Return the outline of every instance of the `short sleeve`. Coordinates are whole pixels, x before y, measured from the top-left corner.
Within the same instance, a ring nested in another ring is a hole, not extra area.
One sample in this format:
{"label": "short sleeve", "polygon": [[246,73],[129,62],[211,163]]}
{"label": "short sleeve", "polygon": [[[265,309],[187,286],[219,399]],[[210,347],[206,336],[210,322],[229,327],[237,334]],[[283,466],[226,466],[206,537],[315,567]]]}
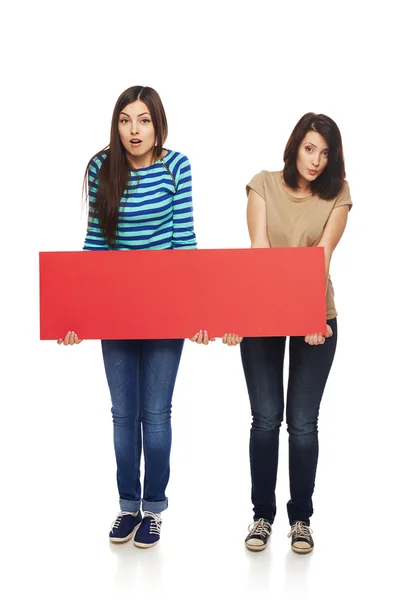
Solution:
{"label": "short sleeve", "polygon": [[347,205],[349,206],[349,211],[350,211],[352,207],[352,203],[349,186],[346,180],[344,183],[340,192],[339,193],[335,202],[335,206],[334,207],[336,208]]}
{"label": "short sleeve", "polygon": [[265,200],[265,192],[263,172],[260,172],[252,178],[250,182],[247,184],[246,189],[246,193],[248,197],[250,190],[253,190],[258,194]]}

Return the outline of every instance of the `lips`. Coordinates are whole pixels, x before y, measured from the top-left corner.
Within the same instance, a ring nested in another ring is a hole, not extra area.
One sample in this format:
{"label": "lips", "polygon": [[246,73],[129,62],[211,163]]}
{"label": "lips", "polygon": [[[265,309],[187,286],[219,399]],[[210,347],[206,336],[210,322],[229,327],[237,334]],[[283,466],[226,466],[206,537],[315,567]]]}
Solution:
{"label": "lips", "polygon": [[143,141],[137,138],[134,138],[130,140],[130,143],[134,145],[137,145],[141,143]]}

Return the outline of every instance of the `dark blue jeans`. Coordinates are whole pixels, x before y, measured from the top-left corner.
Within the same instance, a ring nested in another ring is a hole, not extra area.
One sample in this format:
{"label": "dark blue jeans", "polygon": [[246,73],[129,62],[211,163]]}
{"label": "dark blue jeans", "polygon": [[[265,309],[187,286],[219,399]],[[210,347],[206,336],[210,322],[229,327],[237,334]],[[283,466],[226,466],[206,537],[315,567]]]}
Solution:
{"label": "dark blue jeans", "polygon": [[[171,427],[171,413],[172,397],[184,341],[179,339],[167,340],[102,340],[102,348],[106,375],[111,395],[115,452],[117,465],[117,479],[121,510],[132,512],[139,510],[142,503],[143,511],[160,512],[167,508],[168,502],[165,492],[168,483],[170,471]],[[142,498],[140,476],[140,465],[143,435],[144,464],[145,470]]]}
{"label": "dark blue jeans", "polygon": [[[321,399],[334,357],[337,340],[337,325],[336,318],[328,321],[334,335],[327,339],[323,345],[311,346],[304,341],[304,337],[291,337],[289,349],[289,374],[286,409],[286,420],[289,437],[289,458],[290,498],[287,508],[290,523],[299,520],[309,524],[313,510],[312,497],[314,489],[318,456],[318,417]],[[250,458],[252,485],[252,500],[254,508],[254,519],[264,518],[273,523],[276,512],[275,489],[276,485],[278,460],[279,433],[284,411],[283,367],[286,337],[270,337],[268,338],[244,338],[241,344],[241,355],[253,417],[250,436]]]}

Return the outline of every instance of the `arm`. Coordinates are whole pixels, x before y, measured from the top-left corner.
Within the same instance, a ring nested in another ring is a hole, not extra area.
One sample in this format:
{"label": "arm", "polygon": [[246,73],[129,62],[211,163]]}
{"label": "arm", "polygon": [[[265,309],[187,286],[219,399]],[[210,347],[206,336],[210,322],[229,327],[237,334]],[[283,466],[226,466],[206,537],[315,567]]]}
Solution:
{"label": "arm", "polygon": [[326,286],[328,281],[331,258],[334,250],[338,244],[344,232],[347,222],[349,206],[345,205],[332,210],[331,214],[327,221],[320,241],[318,247],[324,247]]}
{"label": "arm", "polygon": [[194,229],[192,199],[192,182],[191,169],[189,160],[185,157],[179,165],[176,176],[177,186],[173,199],[173,226],[172,249],[195,249],[197,245]]}
{"label": "arm", "polygon": [[270,244],[267,232],[267,220],[266,203],[262,197],[258,193],[251,189],[250,190],[248,195],[247,214],[247,221],[251,244],[251,248],[270,248]]}
{"label": "arm", "polygon": [[[251,242],[251,248],[270,248],[270,244],[267,232],[267,220],[266,203],[262,197],[250,187],[248,194],[247,213],[247,222],[249,234]],[[235,333],[228,333],[223,336],[222,340],[223,344],[230,346],[235,346],[241,342],[243,338]]]}
{"label": "arm", "polygon": [[[88,171],[88,180],[87,182],[88,188],[89,210],[87,232],[85,239],[83,250],[109,249],[106,242],[98,226],[98,221],[96,217],[94,217],[94,209],[98,184],[97,175],[100,167],[94,159],[92,159],[89,164]],[[63,344],[65,346],[78,344],[82,341],[74,331],[68,331],[64,338],[60,338],[56,341],[59,345]]]}
{"label": "arm", "polygon": [[[340,207],[335,208],[328,219],[324,228],[323,234],[317,247],[324,247],[325,263],[325,267],[326,287],[328,284],[329,272],[332,255],[334,250],[338,244],[344,232],[346,226],[349,209],[349,205],[345,205]],[[305,341],[311,345],[316,345],[324,343],[326,337],[330,337],[332,335],[332,331],[327,324],[327,330],[325,334],[318,333],[310,334],[305,337]]]}
{"label": "arm", "polygon": [[100,169],[100,165],[93,158],[89,165],[88,172],[88,198],[89,202],[88,211],[88,225],[83,250],[108,250],[108,245],[99,227],[99,223],[95,211],[96,196],[98,188],[98,173]]}

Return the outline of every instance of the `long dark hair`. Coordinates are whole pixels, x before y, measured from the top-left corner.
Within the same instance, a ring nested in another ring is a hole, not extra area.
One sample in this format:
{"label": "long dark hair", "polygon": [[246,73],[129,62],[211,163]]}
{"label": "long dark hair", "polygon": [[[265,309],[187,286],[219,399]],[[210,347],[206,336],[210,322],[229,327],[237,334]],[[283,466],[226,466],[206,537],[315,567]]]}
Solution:
{"label": "long dark hair", "polygon": [[298,189],[298,181],[299,173],[296,165],[299,146],[306,135],[310,131],[314,131],[320,134],[325,140],[328,146],[328,162],[322,174],[315,180],[310,183],[312,194],[318,195],[323,199],[327,200],[336,197],[342,187],[346,175],[344,161],[341,135],[338,127],[332,119],[323,114],[318,114],[310,112],[304,115],[296,125],[291,134],[286,146],[284,153],[284,162],[283,177],[286,184],[294,189]]}
{"label": "long dark hair", "polygon": [[94,209],[89,208],[89,216],[97,216],[99,223],[99,227],[109,246],[114,246],[118,224],[119,207],[122,195],[127,186],[131,167],[126,156],[126,151],[121,142],[118,130],[119,117],[122,110],[129,104],[137,100],[144,102],[149,110],[155,131],[154,161],[158,159],[161,155],[168,132],[168,126],[165,111],[159,95],[152,87],[134,86],[125,90],[119,97],[115,105],[111,123],[110,142],[106,147],[91,158],[86,168],[84,182],[85,195],[87,199],[90,186],[88,179],[90,162],[100,154],[107,154],[98,174],[98,187]]}

